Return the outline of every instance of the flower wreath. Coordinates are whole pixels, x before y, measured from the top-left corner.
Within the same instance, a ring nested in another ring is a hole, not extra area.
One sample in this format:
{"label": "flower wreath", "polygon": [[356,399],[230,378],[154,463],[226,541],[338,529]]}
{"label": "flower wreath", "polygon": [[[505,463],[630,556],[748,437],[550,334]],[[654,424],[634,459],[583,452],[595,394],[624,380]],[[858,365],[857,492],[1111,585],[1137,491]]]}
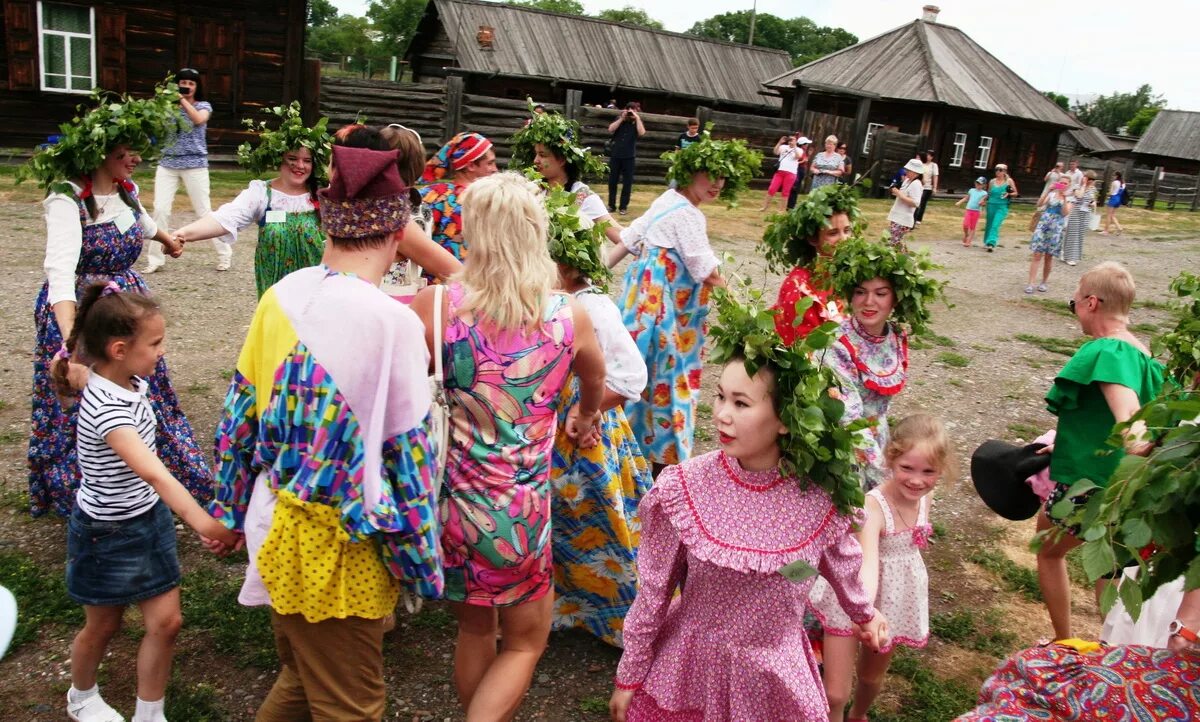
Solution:
{"label": "flower wreath", "polygon": [[555,262],[576,270],[596,288],[605,292],[613,274],[604,262],[602,251],[607,223],[596,223],[581,213],[575,194],[561,188],[551,188],[531,169],[527,169],[527,176],[539,184],[544,193],[544,204],[549,220],[548,247],[550,256]]}
{"label": "flower wreath", "polygon": [[313,167],[312,175],[319,186],[326,183],[333,138],[327,131],[328,118],[322,116],[312,128],[306,126],[301,116],[301,107],[298,101],[293,101],[290,105],[267,108],[262,111],[278,119],[278,127],[272,129],[266,120],[256,123],[251,119],[244,119],[245,126],[259,134],[257,146],[247,142],[240,145],[237,151],[238,163],[256,176],[261,176],[277,172],[286,153],[301,148],[307,148],[312,155]]}
{"label": "flower wreath", "polygon": [[732,206],[735,202],[738,194],[748,188],[750,179],[761,172],[762,154],[749,148],[743,139],[714,140],[710,137],[713,123],[709,122],[701,133],[700,139],[684,148],[665,152],[660,157],[670,165],[665,178],[675,181],[680,188],[690,185],[696,173],[706,173],[712,178],[724,178],[726,182],[719,196]]}
{"label": "flower wreath", "polygon": [[79,105],[74,120],[59,126],[60,133],[38,149],[30,159],[17,171],[16,183],[33,178],[42,189],[70,194],[71,190],[65,181],[88,176],[102,164],[109,151],[119,145],[128,145],[145,160],[154,160],[161,148],[160,139],[166,140],[185,128],[179,110],[178,86],[169,78],[156,86],[150,98],[136,98],[97,89],[92,92],[88,103]]}
{"label": "flower wreath", "polygon": [[831,218],[834,214],[843,213],[847,214],[856,234],[860,234],[866,227],[858,206],[858,196],[851,186],[839,183],[820,187],[789,211],[769,217],[770,224],[766,229],[758,246],[765,258],[770,269],[778,273],[785,273],[796,267],[808,266],[816,257],[817,250],[810,241],[824,228],[829,227]]}
{"label": "flower wreath", "polygon": [[[818,353],[833,344],[837,324],[825,323],[789,347],[776,332],[774,316],[779,312],[763,304],[761,290],[752,287],[748,280],[741,279],[729,288],[715,288],[713,297],[718,319],[708,334],[714,345],[712,362],[722,364],[741,357],[750,376],[765,366],[773,372],[777,398],[782,399],[776,413],[789,432],[780,437],[780,473],[818,486],[828,492],[837,510],[845,515],[862,508],[865,500],[855,456],[855,441],[859,431],[871,425],[869,420],[859,419],[847,424],[843,422],[844,403],[829,392],[839,386],[835,373],[817,361]],[[738,299],[739,292],[747,297],[745,301]],[[812,299],[804,299],[801,304],[811,303]]]}
{"label": "flower wreath", "polygon": [[533,112],[533,102],[529,99],[529,108],[532,115],[531,122],[511,136],[512,152],[510,164],[514,170],[533,166],[536,144],[542,144],[562,157],[577,170],[580,179],[604,177],[608,170],[608,166],[587,147],[579,145],[575,140],[581,137],[579,123],[556,113],[546,112],[539,114]]}
{"label": "flower wreath", "polygon": [[947,282],[932,278],[929,272],[941,268],[930,259],[927,248],[914,253],[904,252],[889,244],[869,241],[858,236],[839,242],[831,256],[818,259],[818,272],[828,274],[832,291],[848,302],[858,285],[875,278],[885,278],[891,283],[895,299],[892,317],[898,322],[908,325],[913,334],[920,334],[927,330],[931,314],[930,306],[936,300],[941,300],[949,307],[944,291]]}

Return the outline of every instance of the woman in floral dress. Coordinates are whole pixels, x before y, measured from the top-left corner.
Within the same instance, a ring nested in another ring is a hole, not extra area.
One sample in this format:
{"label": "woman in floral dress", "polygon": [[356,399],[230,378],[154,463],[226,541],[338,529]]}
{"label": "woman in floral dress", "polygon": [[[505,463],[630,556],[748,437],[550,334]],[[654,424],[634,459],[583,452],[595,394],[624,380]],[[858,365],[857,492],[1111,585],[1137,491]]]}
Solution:
{"label": "woman in floral dress", "polygon": [[[32,403],[32,434],[28,450],[31,513],[37,517],[51,510],[63,517],[70,514],[79,482],[74,431],[78,408],[77,400],[60,398],[52,388],[49,367],[73,328],[77,295],[94,282],[114,281],[124,291],[149,294],[143,278],[133,267],[146,239],[159,240],[174,257],[183,251],[163,227],[159,229],[140,202],[138,188],[129,177],[151,147],[150,137],[167,137],[177,117],[178,94],[159,88],[153,99],[123,99],[125,120],[115,118],[107,103],[77,118],[56,145],[40,150],[21,173],[33,177],[49,191],[43,203],[47,228],[46,275],[34,307],[36,330]],[[156,447],[160,458],[196,499],[203,503],[212,497],[212,479],[205,453],[201,452],[168,377],[165,360],[160,358],[155,372],[148,380],[148,395],[157,417]],[[71,358],[69,377],[74,387],[82,388],[88,378],[87,358]],[[105,136],[103,130],[117,128],[116,136]],[[96,143],[94,129],[106,143]]]}
{"label": "woman in floral dress", "polygon": [[[535,184],[511,172],[476,181],[463,199],[473,260],[450,283],[420,290],[411,306],[425,324],[427,345],[444,359],[444,383],[451,408],[445,482],[440,502],[446,592],[459,623],[453,679],[468,718],[510,719],[525,693],[550,631],[553,596],[550,539],[550,463],[557,425],[557,401],[572,371],[580,381],[580,411],[567,428],[574,438],[588,439],[599,421],[605,364],[586,311],[565,295],[551,292],[557,270],[546,249],[547,217]],[[442,346],[434,346],[435,304],[439,304]],[[497,622],[502,635],[499,653],[496,648]]]}
{"label": "woman in floral dress", "polygon": [[1059,180],[1041,198],[1038,205],[1042,210],[1039,220],[1030,242],[1031,255],[1028,284],[1025,289],[1026,294],[1034,294],[1038,268],[1042,266],[1042,280],[1035,290],[1045,293],[1048,289],[1047,284],[1055,256],[1059,254],[1067,218],[1071,211],[1071,203],[1065,193],[1067,184],[1065,180]]}

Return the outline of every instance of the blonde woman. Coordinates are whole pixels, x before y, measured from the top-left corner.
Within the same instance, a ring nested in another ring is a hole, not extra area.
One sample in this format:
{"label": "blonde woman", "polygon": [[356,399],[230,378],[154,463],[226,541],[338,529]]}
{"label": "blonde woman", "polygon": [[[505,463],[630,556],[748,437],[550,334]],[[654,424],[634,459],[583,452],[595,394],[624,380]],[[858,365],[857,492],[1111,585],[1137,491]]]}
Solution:
{"label": "blonde woman", "polygon": [[1069,198],[1073,206],[1067,225],[1062,250],[1062,258],[1067,265],[1074,266],[1082,259],[1084,237],[1089,229],[1096,196],[1095,182],[1096,174],[1092,169],[1082,173],[1083,181],[1069,193]]}
{"label": "blonde woman", "polygon": [[844,158],[836,152],[838,137],[830,135],[824,140],[824,151],[816,154],[810,164],[811,186],[810,192],[823,186],[835,183],[844,174]]}
{"label": "blonde woman", "polygon": [[[556,430],[556,401],[571,371],[580,380],[579,410],[566,432],[584,446],[595,445],[605,378],[604,360],[587,312],[567,295],[551,291],[558,271],[547,250],[548,219],[535,184],[514,173],[502,173],[475,181],[463,195],[463,217],[472,259],[437,295],[436,287],[420,290],[411,307],[425,323],[428,349],[444,358],[444,383],[451,406],[450,441],[440,510],[447,596],[458,621],[454,681],[468,720],[511,719],[524,695],[549,636],[553,604],[550,535],[550,465]],[[434,347],[435,297],[441,302],[441,347]],[[497,624],[503,635],[498,654],[496,646]]]}

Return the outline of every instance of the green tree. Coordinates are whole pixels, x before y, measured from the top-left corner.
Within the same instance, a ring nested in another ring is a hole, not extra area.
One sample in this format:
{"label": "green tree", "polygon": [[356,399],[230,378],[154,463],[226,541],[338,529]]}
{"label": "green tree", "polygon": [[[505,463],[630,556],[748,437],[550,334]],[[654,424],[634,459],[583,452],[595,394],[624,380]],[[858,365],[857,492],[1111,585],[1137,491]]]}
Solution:
{"label": "green tree", "polygon": [[1166,104],[1165,97],[1155,94],[1149,84],[1144,84],[1132,93],[1114,93],[1108,96],[1102,95],[1089,103],[1075,106],[1075,111],[1079,120],[1109,133],[1117,133],[1119,129],[1128,125],[1141,110],[1148,108],[1163,108]]}
{"label": "green tree", "polygon": [[414,34],[427,5],[427,0],[373,0],[367,8],[367,17],[373,22],[373,30],[378,33],[378,43],[381,56],[403,56]]}
{"label": "green tree", "polygon": [[[786,19],[767,13],[758,13],[755,19],[754,45],[783,50],[790,54],[794,65],[801,65],[857,43],[859,38],[843,29],[816,25],[813,21],[805,17]],[[744,10],[720,14],[694,24],[687,32],[694,35],[738,43],[746,43],[749,37],[751,11]]]}
{"label": "green tree", "polygon": [[308,7],[308,24],[310,28],[321,27],[336,19],[339,13],[336,7],[328,0],[310,0]]}
{"label": "green tree", "polygon": [[583,4],[577,0],[507,0],[508,4],[515,5],[559,13],[574,15],[585,15]]}
{"label": "green tree", "polygon": [[1148,107],[1140,109],[1129,122],[1126,127],[1126,131],[1129,135],[1140,136],[1144,134],[1146,130],[1162,108],[1160,107]]}
{"label": "green tree", "polygon": [[375,44],[371,38],[369,21],[365,18],[346,15],[339,15],[333,20],[319,27],[311,28],[307,34],[307,47],[309,52],[327,60],[340,59],[347,56],[352,58],[351,69],[362,70],[366,64],[366,58],[376,54]]}
{"label": "green tree", "polygon": [[1043,95],[1054,102],[1065,111],[1069,111],[1070,109],[1068,96],[1056,93],[1053,91],[1044,91]]}
{"label": "green tree", "polygon": [[664,30],[664,24],[652,18],[642,9],[631,6],[625,6],[624,8],[603,10],[596,16],[602,19],[636,25],[657,30]]}

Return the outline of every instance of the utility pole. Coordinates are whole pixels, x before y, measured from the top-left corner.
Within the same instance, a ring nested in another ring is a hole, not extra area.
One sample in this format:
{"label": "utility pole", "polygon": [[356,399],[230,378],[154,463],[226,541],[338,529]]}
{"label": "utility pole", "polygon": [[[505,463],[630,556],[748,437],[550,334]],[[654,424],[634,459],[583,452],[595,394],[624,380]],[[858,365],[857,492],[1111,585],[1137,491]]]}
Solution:
{"label": "utility pole", "polygon": [[756,17],[756,0],[753,1],[752,9],[750,21],[748,45],[753,45],[755,27]]}

